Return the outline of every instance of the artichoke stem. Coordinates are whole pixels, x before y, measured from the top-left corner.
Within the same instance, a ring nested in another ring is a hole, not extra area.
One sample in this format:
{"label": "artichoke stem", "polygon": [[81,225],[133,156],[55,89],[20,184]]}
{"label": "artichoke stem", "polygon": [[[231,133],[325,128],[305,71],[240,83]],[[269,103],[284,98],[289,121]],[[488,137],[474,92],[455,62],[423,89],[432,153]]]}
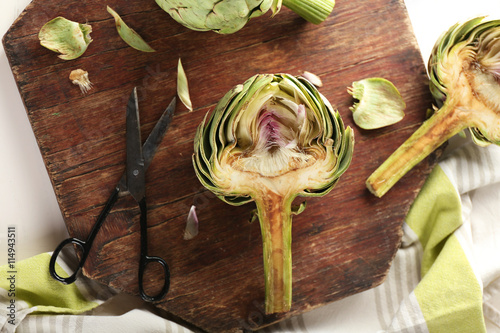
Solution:
{"label": "artichoke stem", "polygon": [[292,269],[291,246],[291,230],[292,226],[291,207],[291,202],[294,198],[286,198],[270,191],[256,201],[262,236],[263,246],[263,257],[265,281],[265,310],[267,314],[284,312],[289,311],[291,306],[292,294]]}
{"label": "artichoke stem", "polygon": [[325,20],[329,16],[333,9],[335,5],[335,0],[283,0],[282,3],[283,5],[313,24],[319,24]]}
{"label": "artichoke stem", "polygon": [[411,169],[450,138],[467,127],[460,115],[458,109],[454,103],[447,104],[445,103],[442,108],[437,111],[418,128],[389,158],[370,175],[366,182],[367,187],[376,197],[381,197]]}

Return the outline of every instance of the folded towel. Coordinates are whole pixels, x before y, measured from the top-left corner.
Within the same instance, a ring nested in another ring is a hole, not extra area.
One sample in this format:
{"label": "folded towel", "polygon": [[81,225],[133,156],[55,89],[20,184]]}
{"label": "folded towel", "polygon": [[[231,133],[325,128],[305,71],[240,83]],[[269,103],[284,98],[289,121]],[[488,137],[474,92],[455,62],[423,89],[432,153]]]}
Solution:
{"label": "folded towel", "polygon": [[262,332],[330,332],[334,333],[357,332],[411,332],[452,333],[500,332],[500,237],[500,147],[495,145],[482,148],[456,137],[453,142],[457,148],[448,148],[445,158],[436,166],[410,209],[403,227],[404,233],[401,247],[398,251],[385,281],[380,286],[284,321],[262,330]]}
{"label": "folded towel", "polygon": [[[47,270],[52,253],[44,253],[16,263],[12,266],[6,265],[0,267],[0,332],[16,332],[20,333],[53,332],[154,332],[191,332],[183,327],[163,318],[153,306],[136,297],[124,294],[89,279],[80,274],[74,284],[66,285],[54,280]],[[68,247],[63,249],[57,260],[56,268],[58,272],[72,272],[68,264],[75,263],[77,259],[71,249]]]}

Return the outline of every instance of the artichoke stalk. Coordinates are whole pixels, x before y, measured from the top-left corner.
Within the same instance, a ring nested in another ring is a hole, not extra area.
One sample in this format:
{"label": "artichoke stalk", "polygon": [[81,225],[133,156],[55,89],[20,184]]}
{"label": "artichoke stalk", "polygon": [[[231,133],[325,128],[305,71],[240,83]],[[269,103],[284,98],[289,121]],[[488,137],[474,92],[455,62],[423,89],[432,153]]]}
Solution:
{"label": "artichoke stalk", "polygon": [[223,34],[231,34],[241,29],[252,18],[260,16],[271,10],[273,16],[278,13],[282,5],[287,7],[308,21],[317,24],[321,23],[329,16],[333,9],[335,4],[335,0],[156,0],[156,3],[164,10],[175,20],[190,29],[198,31],[207,31],[211,30]]}
{"label": "artichoke stalk", "polygon": [[453,26],[438,39],[431,54],[428,65],[431,92],[439,109],[421,125],[419,129],[393,153],[367,180],[366,184],[370,191],[379,197],[383,196],[398,180],[433,151],[450,138],[468,128],[475,143],[483,147],[492,143],[500,146],[500,20],[489,20],[484,17],[478,17],[462,23],[458,23]]}
{"label": "artichoke stalk", "polygon": [[210,117],[206,116],[196,131],[193,159],[194,168],[201,183],[225,202],[236,206],[255,201],[262,234],[265,281],[265,309],[267,313],[287,312],[291,307],[292,293],[291,228],[293,214],[299,212],[292,210],[292,201],[298,196],[310,197],[323,196],[332,189],[349,166],[353,154],[354,138],[350,127],[345,128],[339,114],[316,88],[304,78],[283,74],[258,74],[249,79],[242,85],[237,85],[220,100]]}

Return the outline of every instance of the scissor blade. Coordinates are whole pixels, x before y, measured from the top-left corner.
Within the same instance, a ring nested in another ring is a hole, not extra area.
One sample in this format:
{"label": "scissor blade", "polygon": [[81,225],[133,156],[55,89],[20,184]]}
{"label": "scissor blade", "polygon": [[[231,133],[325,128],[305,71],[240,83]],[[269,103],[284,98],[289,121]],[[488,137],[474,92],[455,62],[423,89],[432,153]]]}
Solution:
{"label": "scissor blade", "polygon": [[153,159],[157,149],[159,146],[172,120],[176,105],[176,98],[174,97],[170,104],[165,110],[153,129],[143,146],[143,152],[145,167],[147,169]]}
{"label": "scissor blade", "polygon": [[137,202],[144,198],[145,194],[145,164],[142,149],[142,145],[140,131],[139,111],[137,95],[137,89],[134,88],[127,104],[126,117],[126,183],[129,192]]}

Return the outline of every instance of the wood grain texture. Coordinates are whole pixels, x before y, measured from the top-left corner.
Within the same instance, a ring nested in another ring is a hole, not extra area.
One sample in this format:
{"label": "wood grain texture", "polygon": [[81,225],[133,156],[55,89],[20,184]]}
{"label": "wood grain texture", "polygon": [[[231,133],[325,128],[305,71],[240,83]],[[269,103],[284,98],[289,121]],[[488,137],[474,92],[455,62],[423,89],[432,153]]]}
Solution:
{"label": "wood grain texture", "polygon": [[[431,103],[425,70],[402,0],[338,1],[333,13],[322,25],[308,24],[285,8],[272,20],[268,15],[254,19],[238,33],[228,36],[190,31],[175,22],[151,0],[117,1],[33,0],[2,40],[70,235],[84,240],[108,196],[124,170],[125,156],[125,104],[134,85],[139,89],[142,128],[144,139],[176,92],[176,61],[181,57],[189,80],[194,113],[178,107],[172,125],[147,173],[150,254],[165,258],[171,269],[171,290],[156,306],[206,332],[233,332],[256,329],[376,286],[384,280],[401,239],[401,225],[410,206],[435,162],[435,154],[407,174],[383,199],[374,198],[364,187],[367,176],[418,127]],[[261,240],[258,223],[249,223],[254,204],[234,208],[219,200],[201,186],[194,173],[191,160],[195,130],[203,117],[231,87],[258,73],[280,73],[300,74],[305,70],[318,74],[325,84],[320,90],[341,113],[346,124],[354,128],[356,141],[353,163],[333,191],[325,197],[309,199],[306,212],[294,217],[292,234],[293,280],[293,303],[290,313],[269,316],[263,315],[264,289]],[[138,294],[137,277],[139,254],[139,211],[131,197],[121,198],[103,226],[83,272],[87,276],[132,294]],[[349,108],[353,102],[346,89],[353,81],[376,76],[391,80],[400,91],[407,105],[406,116],[400,123],[380,130],[364,131],[354,126]],[[64,61],[39,45],[37,34],[43,23],[59,15],[77,21],[91,23],[93,40],[84,56],[72,61]],[[142,53],[127,46],[116,33],[113,19],[106,11],[106,5],[110,6],[155,49],[156,53]],[[201,233],[190,242],[182,239],[189,206],[197,205]],[[68,80],[70,71],[78,68],[86,69],[94,86],[86,96]],[[156,266],[146,275],[150,293],[159,288],[161,279],[153,276],[161,270]]]}

